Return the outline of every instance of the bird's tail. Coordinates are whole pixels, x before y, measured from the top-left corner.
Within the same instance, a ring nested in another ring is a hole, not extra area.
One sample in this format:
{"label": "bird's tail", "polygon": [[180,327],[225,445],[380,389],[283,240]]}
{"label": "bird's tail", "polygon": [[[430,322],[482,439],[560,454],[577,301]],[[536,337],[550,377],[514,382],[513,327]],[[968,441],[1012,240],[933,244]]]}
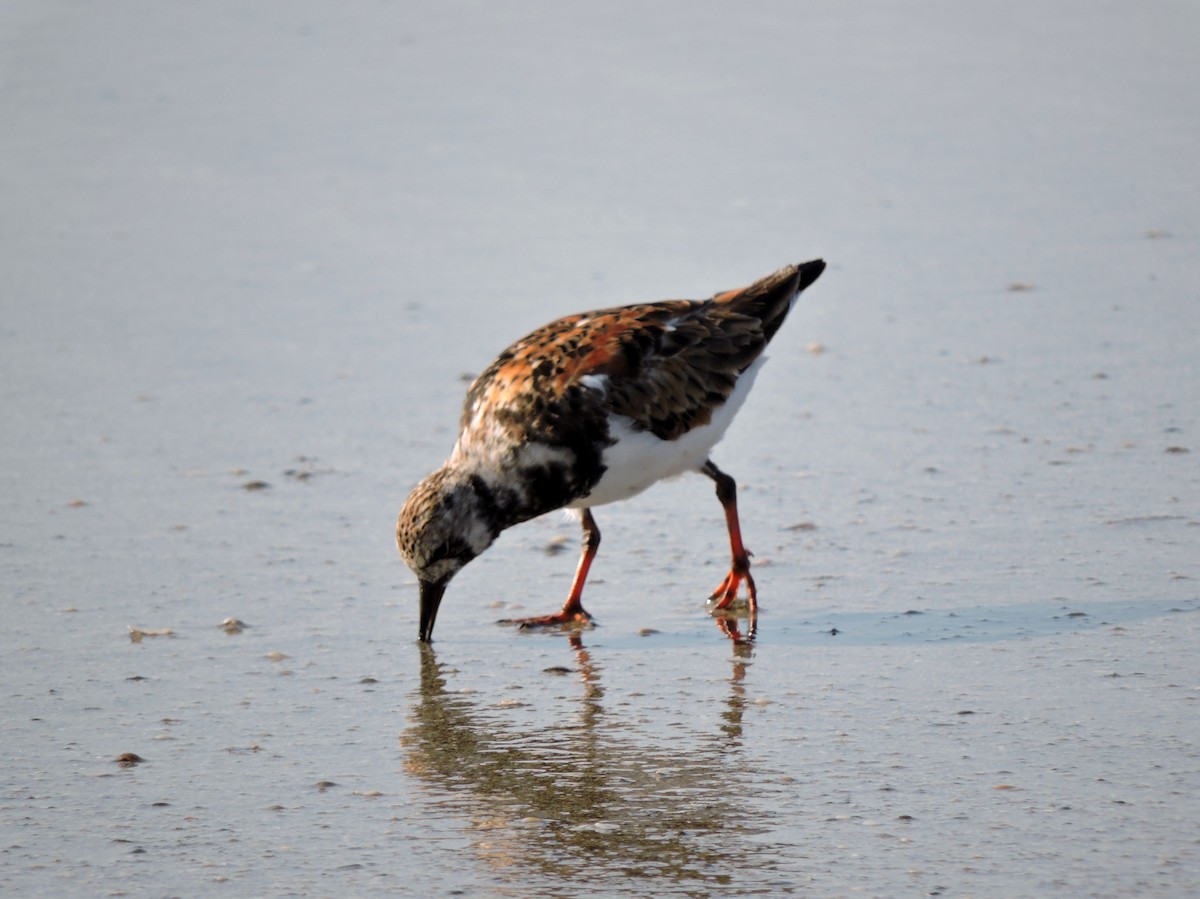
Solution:
{"label": "bird's tail", "polygon": [[727,306],[733,311],[758,318],[762,321],[766,341],[770,340],[783,322],[795,297],[818,279],[825,268],[825,261],[818,259],[783,268],[746,287],[717,294],[713,301]]}

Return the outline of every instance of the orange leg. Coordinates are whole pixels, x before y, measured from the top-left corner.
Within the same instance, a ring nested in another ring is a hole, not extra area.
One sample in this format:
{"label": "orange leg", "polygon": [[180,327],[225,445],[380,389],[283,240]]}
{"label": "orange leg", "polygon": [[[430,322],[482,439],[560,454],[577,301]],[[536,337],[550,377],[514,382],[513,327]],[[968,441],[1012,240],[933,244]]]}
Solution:
{"label": "orange leg", "polygon": [[595,521],[589,509],[584,509],[581,517],[582,535],[582,553],[569,596],[559,612],[548,615],[505,620],[500,623],[516,625],[524,629],[545,626],[591,622],[591,615],[583,608],[581,600],[584,585],[593,560],[599,548],[601,536]]}
{"label": "orange leg", "polygon": [[728,609],[736,599],[741,583],[745,581],[748,592],[749,610],[754,615],[757,611],[756,587],[750,572],[750,552],[745,549],[742,541],[736,503],[736,481],[722,471],[709,459],[700,470],[715,481],[716,494],[724,509],[730,539],[732,560],[730,572],[709,598],[718,600],[714,609]]}

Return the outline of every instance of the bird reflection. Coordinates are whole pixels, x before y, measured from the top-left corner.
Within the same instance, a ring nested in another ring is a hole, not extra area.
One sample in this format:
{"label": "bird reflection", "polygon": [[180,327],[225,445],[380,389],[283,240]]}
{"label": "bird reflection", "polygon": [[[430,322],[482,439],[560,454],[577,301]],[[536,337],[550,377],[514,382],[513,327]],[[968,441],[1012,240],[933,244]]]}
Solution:
{"label": "bird reflection", "polygon": [[757,635],[757,615],[755,611],[749,611],[747,620],[748,624],[744,635],[740,628],[739,619],[733,614],[719,614],[715,619],[719,631],[730,639],[736,645],[748,645],[753,643]]}
{"label": "bird reflection", "polygon": [[585,875],[593,893],[638,877],[667,878],[690,890],[719,885],[763,862],[768,845],[750,836],[764,832],[768,816],[744,794],[729,788],[730,771],[736,766],[740,780],[752,774],[739,754],[746,697],[745,677],[754,653],[751,642],[735,640],[729,694],[718,733],[680,744],[638,732],[635,724],[605,712],[601,668],[576,632],[568,637],[579,687],[576,695],[552,698],[562,708],[549,710],[550,725],[522,727],[513,714],[451,688],[454,671],[438,661],[432,646],[421,645],[421,684],[402,740],[405,770],[431,787],[426,793],[441,817],[461,815],[477,855],[497,874],[527,887],[535,871],[556,878]]}

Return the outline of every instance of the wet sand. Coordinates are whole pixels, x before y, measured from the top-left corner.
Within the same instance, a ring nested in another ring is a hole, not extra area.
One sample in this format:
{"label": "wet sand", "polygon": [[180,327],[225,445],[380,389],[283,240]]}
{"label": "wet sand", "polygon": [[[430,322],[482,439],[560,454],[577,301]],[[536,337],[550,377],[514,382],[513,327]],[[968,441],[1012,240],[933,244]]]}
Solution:
{"label": "wet sand", "polygon": [[[1181,2],[1140,10],[1067,3],[1014,14],[1011,4],[652,6],[355,4],[334,15],[319,3],[166,5],[28,2],[0,10],[0,304],[1,695],[6,763],[0,802],[0,892],[16,895],[701,895],[1188,896],[1200,889],[1200,660],[1200,364],[1197,10]],[[519,633],[494,621],[558,608],[575,565],[576,526],[554,514],[511,531],[452,584],[431,650],[416,645],[416,588],[392,547],[393,519],[409,488],[450,450],[465,382],[515,336],[568,311],[671,296],[704,296],[815,255],[831,263],[780,332],[751,397],[714,458],[734,476],[764,608],[754,645],[735,645],[703,608],[728,555],[721,513],[707,479],[686,477],[595,513],[605,538],[584,600],[600,626],[575,635]]]}

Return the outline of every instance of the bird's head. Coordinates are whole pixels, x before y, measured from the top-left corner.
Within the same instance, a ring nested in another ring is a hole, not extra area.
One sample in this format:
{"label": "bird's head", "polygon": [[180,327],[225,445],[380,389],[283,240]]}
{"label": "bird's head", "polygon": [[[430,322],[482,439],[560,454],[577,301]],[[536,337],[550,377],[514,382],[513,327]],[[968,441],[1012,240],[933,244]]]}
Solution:
{"label": "bird's head", "polygon": [[460,569],[490,546],[500,531],[486,513],[477,479],[443,467],[427,477],[412,491],[399,515],[397,526],[397,544],[401,555],[420,583],[420,615],[419,640],[429,643],[439,605],[447,584]]}

